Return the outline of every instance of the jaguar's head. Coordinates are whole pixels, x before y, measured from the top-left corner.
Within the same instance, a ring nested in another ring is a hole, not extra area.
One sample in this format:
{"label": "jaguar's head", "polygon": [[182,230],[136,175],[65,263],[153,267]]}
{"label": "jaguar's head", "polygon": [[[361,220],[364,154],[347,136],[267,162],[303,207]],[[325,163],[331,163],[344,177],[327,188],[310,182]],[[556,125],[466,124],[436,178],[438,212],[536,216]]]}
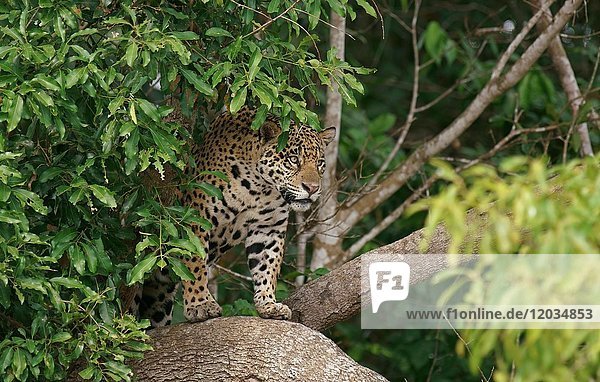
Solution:
{"label": "jaguar's head", "polygon": [[285,149],[277,152],[278,138],[281,132],[279,124],[273,121],[268,121],[259,129],[259,136],[264,145],[264,150],[259,160],[257,169],[266,182],[276,187],[278,191],[289,204],[292,210],[305,211],[310,208],[311,204],[317,200],[321,193],[321,183],[326,164],[324,154],[326,146],[335,138],[336,131],[333,127],[317,132],[308,126],[291,124],[288,139]]}

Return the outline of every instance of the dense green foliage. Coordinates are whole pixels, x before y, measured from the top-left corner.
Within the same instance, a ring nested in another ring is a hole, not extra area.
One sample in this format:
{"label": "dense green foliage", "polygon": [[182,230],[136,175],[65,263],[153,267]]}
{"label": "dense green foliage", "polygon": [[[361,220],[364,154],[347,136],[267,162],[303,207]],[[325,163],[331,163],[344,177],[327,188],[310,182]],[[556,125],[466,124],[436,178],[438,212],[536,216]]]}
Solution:
{"label": "dense green foliage", "polygon": [[[185,2],[10,1],[0,4],[0,306],[0,374],[4,380],[63,380],[71,365],[79,359],[82,378],[96,380],[130,380],[130,370],[123,362],[147,349],[143,328],[147,325],[124,313],[116,293],[120,284],[137,282],[154,269],[168,265],[180,278],[191,276],[176,256],[203,252],[202,245],[189,228],[193,223],[208,228],[210,223],[185,206],[163,207],[155,191],[142,186],[139,173],[153,166],[162,176],[166,164],[182,170],[189,137],[197,134],[196,126],[184,126],[163,120],[173,109],[150,102],[144,94],[157,82],[164,96],[175,94],[185,115],[195,110],[217,110],[226,102],[232,112],[247,103],[260,106],[256,126],[270,109],[282,116],[285,130],[292,118],[320,127],[316,113],[307,111],[305,97],[315,93],[316,83],[338,83],[347,102],[354,102],[352,90],[363,90],[353,74],[365,72],[336,59],[333,51],[321,58],[310,52],[319,37],[304,32],[317,26],[321,12],[327,13],[330,6],[343,13],[346,6],[336,0],[307,2],[277,21],[259,26],[266,19],[248,7],[231,1],[198,2],[192,6]],[[247,4],[275,17],[289,7],[290,1],[252,2]],[[210,193],[218,192],[205,184],[192,184]]]}

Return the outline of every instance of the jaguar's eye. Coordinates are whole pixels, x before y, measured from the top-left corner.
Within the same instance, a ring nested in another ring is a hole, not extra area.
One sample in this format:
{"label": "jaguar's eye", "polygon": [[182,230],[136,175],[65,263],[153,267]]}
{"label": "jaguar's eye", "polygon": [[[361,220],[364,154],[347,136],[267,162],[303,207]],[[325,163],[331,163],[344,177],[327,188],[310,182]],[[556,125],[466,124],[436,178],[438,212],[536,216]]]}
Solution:
{"label": "jaguar's eye", "polygon": [[326,163],[325,160],[321,159],[322,160],[319,160],[317,164],[318,168],[321,172],[324,171],[325,167],[326,167]]}
{"label": "jaguar's eye", "polygon": [[294,156],[290,156],[289,158],[288,156],[288,160],[291,164],[295,165],[298,165],[299,164],[299,160],[298,157]]}

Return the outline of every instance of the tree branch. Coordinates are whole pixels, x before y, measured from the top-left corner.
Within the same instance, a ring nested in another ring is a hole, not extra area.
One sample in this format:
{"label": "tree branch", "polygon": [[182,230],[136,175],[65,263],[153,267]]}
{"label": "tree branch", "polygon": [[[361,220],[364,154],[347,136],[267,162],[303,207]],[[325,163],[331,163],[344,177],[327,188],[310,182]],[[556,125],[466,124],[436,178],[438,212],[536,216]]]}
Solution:
{"label": "tree branch", "polygon": [[[313,329],[321,331],[326,329],[357,314],[361,308],[361,259],[357,257],[329,273],[317,279],[306,284],[294,292],[284,303],[288,305],[292,311],[292,320],[303,324]],[[369,255],[379,255],[384,256],[391,253],[403,256],[402,260],[410,264],[411,274],[411,284],[420,282],[447,268],[447,263],[435,260],[425,254],[421,254],[420,246],[425,231],[421,229],[389,245],[370,251]],[[426,253],[447,253],[450,242],[450,237],[445,227],[439,224],[432,238]],[[478,238],[482,218],[470,211],[467,218],[468,225]],[[363,301],[367,304],[371,301],[366,297]]]}
{"label": "tree branch", "polygon": [[[578,118],[579,111],[584,102],[584,98],[578,85],[576,79],[575,74],[565,50],[558,35],[552,39],[548,48],[548,52],[552,60],[555,69],[557,73],[562,87],[566,94],[572,110],[574,121]],[[589,134],[587,121],[576,125],[576,129],[581,141],[581,154],[585,156],[594,156]],[[548,0],[538,0],[537,5],[547,10],[539,21],[538,26],[540,30],[547,28],[552,19],[552,15],[547,6],[549,2]],[[598,119],[598,115],[592,109],[589,114],[592,120]]]}
{"label": "tree branch", "polygon": [[[323,193],[322,202],[317,213],[318,226],[313,231],[319,233],[315,235],[315,242],[313,254],[310,266],[313,270],[321,267],[330,262],[332,254],[327,248],[327,244],[330,239],[328,232],[331,226],[331,219],[335,214],[338,206],[337,199],[337,194],[338,188],[336,178],[336,170],[341,123],[342,99],[336,84],[332,82],[332,86],[327,89],[327,95],[326,114],[324,119],[325,127],[336,127],[336,136],[333,142],[329,144],[325,152],[325,158],[327,163],[327,167],[323,176],[322,185]],[[336,54],[339,59],[343,61],[345,54],[345,17],[339,15],[332,10],[331,13],[330,44],[330,48],[336,50]]]}
{"label": "tree branch", "polygon": [[146,353],[143,359],[132,364],[136,380],[140,382],[203,381],[220,382],[305,381],[336,382],[340,381],[357,382],[388,381],[373,371],[358,364],[339,349],[335,343],[323,335],[300,324],[285,321],[269,320],[253,317],[228,317],[210,320],[202,323],[174,325],[150,331],[152,345],[154,350]]}
{"label": "tree branch", "polygon": [[568,0],[561,8],[552,22],[526,50],[513,66],[503,75],[494,80],[490,80],[465,110],[446,128],[439,134],[415,150],[406,161],[392,172],[373,190],[368,190],[354,205],[342,207],[333,221],[335,230],[330,230],[330,235],[340,238],[337,245],[341,245],[341,239],[346,232],[379,205],[393,195],[433,156],[437,154],[447,147],[467,129],[483,112],[492,101],[518,83],[538,59],[581,4],[582,0]]}

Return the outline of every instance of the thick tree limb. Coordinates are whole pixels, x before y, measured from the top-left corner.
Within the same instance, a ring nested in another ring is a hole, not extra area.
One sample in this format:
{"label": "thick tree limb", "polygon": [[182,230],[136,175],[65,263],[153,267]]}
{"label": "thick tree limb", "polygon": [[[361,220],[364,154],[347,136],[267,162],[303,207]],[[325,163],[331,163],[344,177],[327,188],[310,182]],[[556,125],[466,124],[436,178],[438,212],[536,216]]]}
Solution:
{"label": "thick tree limb", "polygon": [[329,339],[322,334],[297,323],[264,319],[252,317],[230,317],[210,320],[204,323],[184,324],[156,329],[151,332],[153,351],[146,353],[144,359],[132,364],[138,382],[193,382],[197,381],[216,382],[261,382],[265,381],[282,382],[290,381],[317,382],[353,382],[388,381],[375,372],[358,364],[345,354]]}
{"label": "thick tree limb", "polygon": [[[361,258],[357,257],[340,267],[295,291],[285,302],[292,310],[292,320],[303,324],[313,329],[321,331],[349,318],[360,312],[361,306]],[[422,254],[419,247],[424,235],[425,230],[421,229],[393,243],[368,252],[371,255],[395,254],[410,265],[411,273],[411,284],[418,283],[431,277],[449,266],[446,262],[440,262]],[[432,236],[427,253],[447,253],[450,242],[450,237],[444,226],[440,225]],[[475,214],[470,212],[467,219],[470,227],[476,234],[481,227],[482,220]],[[371,301],[366,297],[363,302],[368,305]]]}

